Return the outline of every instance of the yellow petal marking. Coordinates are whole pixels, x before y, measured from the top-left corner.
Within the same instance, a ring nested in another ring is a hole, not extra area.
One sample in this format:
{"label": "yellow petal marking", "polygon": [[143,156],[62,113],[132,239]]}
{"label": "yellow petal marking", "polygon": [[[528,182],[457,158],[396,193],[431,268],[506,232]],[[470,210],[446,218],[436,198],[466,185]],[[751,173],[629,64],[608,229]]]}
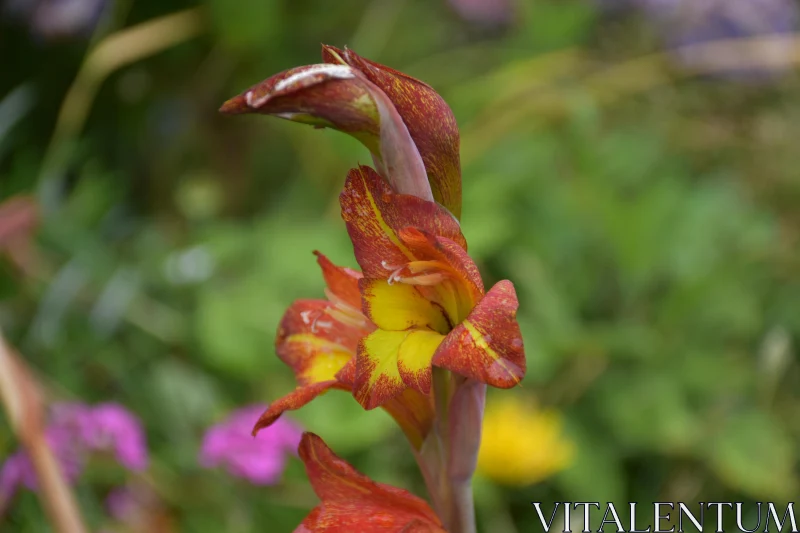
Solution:
{"label": "yellow petal marking", "polygon": [[305,334],[295,334],[287,337],[283,344],[303,344],[303,349],[313,352],[309,366],[300,371],[298,378],[306,383],[314,383],[334,379],[335,375],[347,362],[354,354],[344,346],[328,340],[307,333]]}
{"label": "yellow petal marking", "polygon": [[374,362],[376,366],[370,371],[368,391],[371,391],[373,387],[381,376],[384,376],[392,382],[402,382],[398,369],[397,360],[400,346],[409,334],[405,331],[385,331],[378,329],[363,339],[363,344],[370,360]]}
{"label": "yellow petal marking", "polygon": [[382,215],[382,214],[375,201],[371,190],[364,176],[364,172],[359,172],[359,176],[364,185],[364,189],[371,208],[381,229],[387,236],[392,243],[400,249],[403,254],[407,256],[410,260],[414,260],[415,257],[411,251],[405,246],[391,227],[387,224]]}
{"label": "yellow petal marking", "polygon": [[450,325],[441,307],[425,298],[414,286],[401,283],[391,284],[383,280],[375,280],[365,287],[363,294],[368,305],[367,310],[369,318],[381,329],[389,331],[402,331],[413,327],[420,328],[428,328],[443,334],[447,333],[450,329]]}
{"label": "yellow petal marking", "polygon": [[[494,359],[501,368],[506,371],[509,376],[514,376],[515,372],[510,369],[505,363],[504,359],[493,349],[489,345],[483,334],[468,320],[464,320],[462,324],[469,333],[475,345],[484,351],[493,359]],[[517,383],[520,381],[518,378]]]}
{"label": "yellow petal marking", "polygon": [[444,339],[444,335],[428,330],[415,330],[410,332],[400,346],[398,358],[398,368],[410,373],[417,373],[431,366],[431,360],[435,351]]}

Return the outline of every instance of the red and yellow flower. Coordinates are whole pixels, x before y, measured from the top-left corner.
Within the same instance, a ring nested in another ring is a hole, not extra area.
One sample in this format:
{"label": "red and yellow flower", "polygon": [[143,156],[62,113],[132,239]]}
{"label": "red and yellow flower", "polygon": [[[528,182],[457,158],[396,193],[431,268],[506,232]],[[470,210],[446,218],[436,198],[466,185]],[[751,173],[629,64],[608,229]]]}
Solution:
{"label": "red and yellow flower", "polygon": [[522,339],[515,316],[518,304],[513,284],[502,280],[486,294],[478,270],[466,251],[466,242],[454,217],[436,203],[397,193],[371,168],[361,167],[350,172],[340,199],[342,214],[364,277],[359,281],[364,315],[377,327],[358,343],[354,395],[365,408],[370,409],[383,404],[409,387],[427,395],[431,390],[431,366],[436,365],[496,387],[507,388],[515,385],[524,377],[525,363]]}
{"label": "red and yellow flower", "polygon": [[[357,346],[361,339],[376,328],[361,312],[361,299],[358,282],[363,277],[358,271],[335,265],[321,253],[315,252],[327,286],[325,290],[327,300],[298,300],[288,309],[280,323],[276,343],[276,351],[279,358],[293,370],[299,386],[293,392],[271,403],[254,427],[254,433],[270,425],[286,411],[298,409],[329,390],[334,389],[352,392]],[[409,389],[383,406],[398,423],[415,449],[420,447],[432,424],[433,412],[431,397]]]}
{"label": "red and yellow flower", "polygon": [[293,392],[271,404],[256,425],[254,432],[273,423],[284,411],[296,409],[333,388],[350,392],[366,410],[381,406],[400,424],[412,446],[439,516],[410,494],[371,482],[334,456],[317,437],[308,436],[299,450],[322,502],[299,528],[300,532],[378,531],[474,533],[470,483],[477,461],[486,385],[509,389],[524,377],[526,366],[522,337],[516,319],[518,303],[512,282],[502,280],[486,291],[460,228],[461,190],[458,129],[450,108],[429,85],[346,50],[323,46],[323,64],[295,68],[273,76],[223,104],[224,113],[263,113],[311,125],[338,129],[360,140],[372,153],[375,169],[363,165],[350,171],[340,198],[341,211],[361,272],[333,265],[325,256],[316,253],[327,285],[325,300],[296,301],[282,318],[277,337],[277,354],[294,372],[299,385]]}

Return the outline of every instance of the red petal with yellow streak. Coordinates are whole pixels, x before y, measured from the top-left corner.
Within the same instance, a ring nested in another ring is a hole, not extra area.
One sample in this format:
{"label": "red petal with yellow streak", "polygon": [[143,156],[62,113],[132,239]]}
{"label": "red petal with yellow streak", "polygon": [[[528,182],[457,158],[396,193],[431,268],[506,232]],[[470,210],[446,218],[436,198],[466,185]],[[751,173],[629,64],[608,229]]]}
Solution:
{"label": "red petal with yellow streak", "polygon": [[296,531],[312,533],[446,533],[437,516],[425,501],[404,490],[373,481],[357,471],[348,463],[336,456],[318,436],[305,432],[301,441],[298,452],[305,465],[308,476],[315,492],[321,500],[321,504],[313,510]]}
{"label": "red petal with yellow streak", "polygon": [[387,95],[396,108],[417,148],[423,161],[435,200],[445,206],[459,219],[461,214],[461,175],[459,153],[460,137],[455,117],[444,99],[431,87],[423,82],[403,73],[361,57],[351,50],[340,50],[331,46],[323,45],[323,61],[334,64],[347,64],[361,72]]}
{"label": "red petal with yellow streak", "polygon": [[354,397],[365,409],[370,410],[381,405],[401,393],[406,386],[399,372],[397,360],[400,346],[408,334],[404,331],[386,331],[378,329],[360,341],[357,351],[356,360],[356,377],[353,390]]}
{"label": "red petal with yellow streak", "polygon": [[322,253],[315,251],[318,263],[322,270],[324,279],[329,290],[339,299],[345,303],[357,309],[361,309],[361,298],[358,282],[363,277],[360,272],[346,267],[341,267],[334,264]]}
{"label": "red petal with yellow streak", "polygon": [[285,313],[278,329],[276,344],[276,351],[279,358],[292,368],[299,383],[304,384],[333,379],[335,375],[355,353],[359,340],[368,332],[360,328],[342,324],[327,314],[333,305],[323,300],[297,300]]}
{"label": "red petal with yellow streak", "polygon": [[364,408],[369,410],[382,405],[402,392],[407,386],[424,394],[429,394],[431,387],[431,360],[437,348],[445,336],[426,329],[413,329],[406,331],[387,331],[378,329],[363,339],[359,344],[356,360],[356,376],[353,389],[354,396]]}
{"label": "red petal with yellow streak", "polygon": [[371,167],[361,166],[350,171],[340,198],[342,212],[354,249],[356,258],[365,276],[371,278],[387,278],[391,270],[416,259],[411,250],[403,243],[398,234],[403,228],[414,227],[452,240],[466,250],[466,243],[456,219],[448,211],[437,204],[409,195],[397,194]]}
{"label": "red petal with yellow streak", "polygon": [[525,375],[526,363],[522,338],[516,318],[518,303],[513,284],[506,280],[497,283],[476,306],[466,319],[449,334],[438,348],[433,358],[433,364],[445,368],[462,375],[499,388],[510,388],[519,383]]}
{"label": "red petal with yellow streak", "polygon": [[255,435],[261,430],[273,424],[285,411],[292,410],[296,410],[306,405],[320,395],[333,388],[348,390],[335,380],[314,383],[297,387],[294,391],[271,403],[256,423],[253,429],[253,435]]}

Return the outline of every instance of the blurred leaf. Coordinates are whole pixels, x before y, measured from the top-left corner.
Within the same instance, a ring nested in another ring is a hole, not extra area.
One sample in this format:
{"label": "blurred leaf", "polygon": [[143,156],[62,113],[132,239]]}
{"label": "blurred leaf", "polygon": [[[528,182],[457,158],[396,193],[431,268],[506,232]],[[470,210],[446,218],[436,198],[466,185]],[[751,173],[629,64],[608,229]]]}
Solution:
{"label": "blurred leaf", "polygon": [[620,502],[625,500],[626,489],[623,468],[618,452],[610,441],[583,429],[578,424],[569,423],[569,435],[575,444],[576,452],[571,466],[565,470],[556,475],[556,483],[564,492],[566,501],[577,501]]}
{"label": "blurred leaf", "polygon": [[279,22],[282,18],[281,2],[277,0],[241,0],[234,2],[227,2],[223,0],[207,0],[210,14],[209,18],[214,24],[219,34],[220,40],[229,47],[243,51],[253,47],[259,48],[273,39],[279,28]]}
{"label": "blurred leaf", "polygon": [[707,451],[713,470],[727,483],[736,489],[744,491],[756,499],[778,499],[789,498],[796,492],[798,485],[794,469],[796,459],[795,446],[784,431],[781,423],[765,413],[754,410],[749,410],[726,418],[721,428],[709,443]]}
{"label": "blurred leaf", "polygon": [[625,372],[621,370],[607,373],[601,385],[592,397],[599,407],[601,415],[622,445],[639,451],[651,450],[670,454],[685,453],[703,437],[702,429],[685,393],[671,374],[662,369],[658,371]]}

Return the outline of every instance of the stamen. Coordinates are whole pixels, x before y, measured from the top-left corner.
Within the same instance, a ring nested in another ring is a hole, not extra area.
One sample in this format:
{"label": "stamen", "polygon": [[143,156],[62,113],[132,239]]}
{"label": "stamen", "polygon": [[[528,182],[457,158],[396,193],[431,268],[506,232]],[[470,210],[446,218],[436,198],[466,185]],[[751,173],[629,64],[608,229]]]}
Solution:
{"label": "stamen", "polygon": [[398,266],[396,265],[392,265],[385,260],[381,260],[381,266],[385,269],[391,271],[397,270],[404,267],[402,265]]}
{"label": "stamen", "polygon": [[333,325],[333,323],[329,321],[322,321],[318,319],[316,319],[312,327],[312,332],[315,328],[330,329]]}
{"label": "stamen", "polygon": [[435,272],[431,273],[425,273],[415,276],[406,277],[402,279],[402,282],[413,285],[422,285],[429,286],[436,285],[444,281],[448,277],[445,273],[439,272]]}
{"label": "stamen", "polygon": [[389,285],[393,285],[396,282],[402,282],[403,278],[399,273],[407,267],[403,266],[395,269],[390,275],[387,281]]}
{"label": "stamen", "polygon": [[304,324],[308,325],[311,324],[312,320],[311,315],[315,312],[311,310],[305,310],[300,313],[301,319],[303,320]]}

